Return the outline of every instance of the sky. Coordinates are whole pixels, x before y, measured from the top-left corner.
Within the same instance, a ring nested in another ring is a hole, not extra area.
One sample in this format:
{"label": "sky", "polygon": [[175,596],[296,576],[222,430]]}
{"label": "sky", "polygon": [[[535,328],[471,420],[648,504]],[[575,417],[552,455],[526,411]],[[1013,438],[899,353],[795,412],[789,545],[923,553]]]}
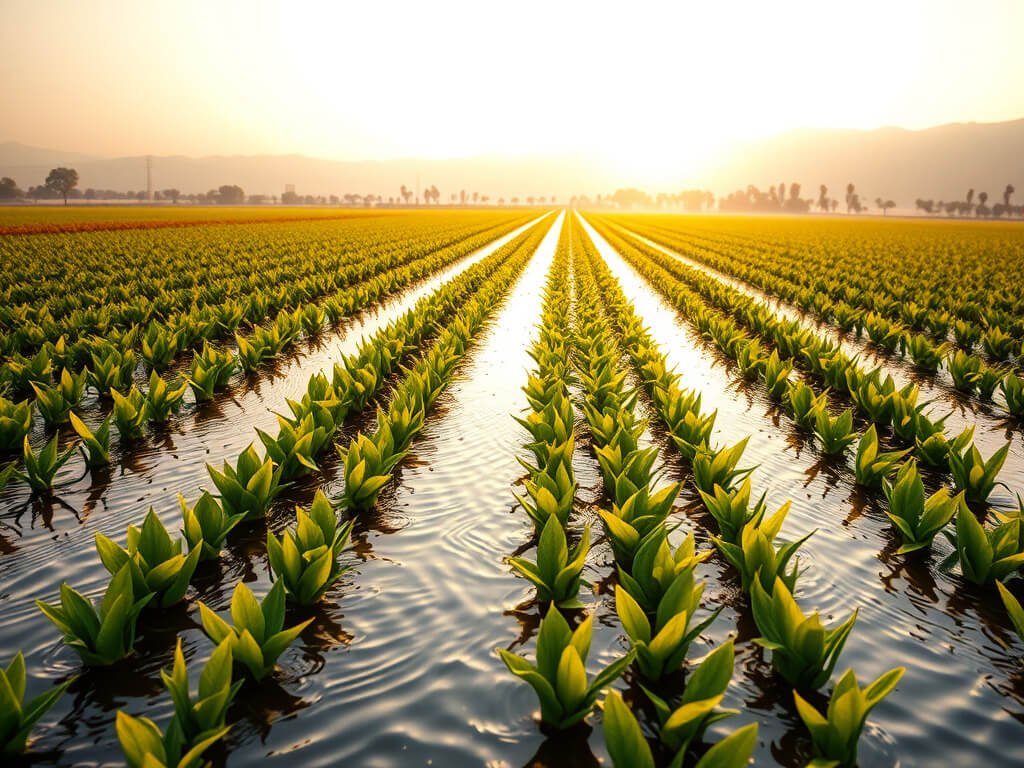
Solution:
{"label": "sky", "polygon": [[170,2],[0,0],[0,140],[100,155],[303,154],[343,160],[407,157],[441,158],[490,154],[572,153],[595,157],[612,168],[641,173],[657,168],[672,172],[691,168],[742,142],[799,128],[870,128],[893,125],[914,129],[952,122],[1005,120],[1024,116],[1024,68],[1018,59],[1024,34],[1024,1],[864,0],[857,2],[727,2],[555,2],[287,2],[174,0]]}

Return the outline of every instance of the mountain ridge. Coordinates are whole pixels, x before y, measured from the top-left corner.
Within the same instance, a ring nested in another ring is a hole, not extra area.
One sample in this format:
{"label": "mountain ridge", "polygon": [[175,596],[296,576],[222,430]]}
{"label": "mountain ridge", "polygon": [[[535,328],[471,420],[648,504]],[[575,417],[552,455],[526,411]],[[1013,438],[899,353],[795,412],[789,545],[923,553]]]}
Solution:
{"label": "mountain ridge", "polygon": [[[803,197],[817,197],[819,184],[825,183],[832,196],[840,196],[847,182],[854,182],[865,201],[880,196],[911,208],[916,198],[963,199],[969,187],[998,198],[1008,182],[1024,189],[1024,118],[993,123],[961,122],[920,129],[887,126],[875,129],[801,128],[761,140],[745,142],[721,158],[710,158],[700,167],[680,178],[673,191],[694,187],[709,188],[719,196],[751,184],[763,189],[781,183],[801,182]],[[153,156],[154,190],[174,187],[186,192],[200,192],[227,184],[238,184],[248,193],[279,194],[291,183],[299,194],[325,195],[346,193],[396,195],[403,184],[413,190],[437,185],[444,203],[461,190],[498,197],[554,195],[563,200],[578,194],[606,194],[619,187],[638,186],[651,192],[664,191],[664,185],[645,184],[643,179],[614,171],[600,161],[580,153],[485,155],[439,159],[396,158],[380,160],[339,160],[292,154],[219,154],[196,157],[180,155]],[[136,190],[145,188],[145,156],[108,157],[30,146],[13,141],[0,143],[0,175],[13,177],[23,189],[42,183],[50,167],[73,165],[80,171],[80,188]]]}

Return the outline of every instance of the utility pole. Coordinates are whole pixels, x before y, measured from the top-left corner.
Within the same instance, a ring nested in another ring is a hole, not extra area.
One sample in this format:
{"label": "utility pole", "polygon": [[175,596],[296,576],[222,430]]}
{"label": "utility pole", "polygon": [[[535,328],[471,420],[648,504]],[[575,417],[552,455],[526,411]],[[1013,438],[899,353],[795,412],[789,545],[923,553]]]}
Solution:
{"label": "utility pole", "polygon": [[146,155],[146,201],[153,201],[152,186],[152,177],[151,173],[152,169],[152,163],[153,159],[151,155]]}

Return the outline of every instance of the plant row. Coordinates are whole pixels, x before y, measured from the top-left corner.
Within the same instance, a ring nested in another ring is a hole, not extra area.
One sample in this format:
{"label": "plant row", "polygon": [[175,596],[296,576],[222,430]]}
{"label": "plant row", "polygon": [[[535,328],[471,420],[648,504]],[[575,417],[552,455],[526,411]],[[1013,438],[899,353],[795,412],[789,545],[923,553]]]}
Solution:
{"label": "plant row", "polygon": [[[89,363],[76,370],[63,339],[38,351],[31,359],[15,355],[6,368],[15,394],[35,393],[35,405],[48,427],[61,426],[80,413],[86,390],[92,388],[102,399],[113,400],[115,420],[118,410],[125,411],[126,399],[138,425],[128,424],[130,440],[145,422],[163,423],[179,408],[189,387],[197,404],[214,399],[216,393],[226,388],[236,370],[251,374],[296,343],[301,336],[314,337],[328,321],[332,325],[454,262],[512,227],[504,224],[407,260],[404,264],[387,266],[388,258],[374,262],[380,270],[319,304],[311,301],[279,312],[267,325],[257,325],[247,334],[234,333],[235,352],[210,346],[210,336],[232,332],[238,323],[188,325],[175,329],[159,322],[150,322],[143,334],[138,327],[114,339],[89,340]],[[20,449],[20,434],[32,428],[31,401],[14,402],[0,397],[0,413],[14,418],[11,429],[0,432],[0,451]],[[193,355],[189,369],[174,380],[161,378],[159,373],[169,368],[181,350],[201,342]],[[143,367],[149,373],[149,389],[143,394],[134,383],[140,344]]]}
{"label": "plant row", "polygon": [[[179,648],[172,673],[163,677],[175,706],[175,715],[163,733],[151,720],[118,713],[117,728],[129,765],[199,765],[203,751],[227,732],[226,709],[238,689],[231,669],[241,669],[256,681],[272,673],[276,660],[310,621],[284,629],[285,602],[314,605],[344,572],[338,560],[348,540],[352,522],[341,523],[334,505],[318,490],[309,513],[296,509],[296,526],[279,537],[269,532],[266,544],[274,585],[261,603],[242,582],[237,585],[231,603],[232,626],[200,602],[203,629],[217,646],[201,677],[198,698],[190,698],[184,660]],[[181,498],[184,541],[174,539],[151,509],[141,527],[129,526],[125,547],[99,534],[96,543],[101,562],[113,576],[98,606],[65,584],[61,586],[60,604],[37,603],[86,665],[104,667],[131,653],[138,620],[148,605],[167,607],[183,601],[199,561],[216,559],[229,532],[259,508],[261,517],[282,488],[285,464],[270,456],[262,463],[251,446],[239,459],[237,471],[226,464],[224,474],[209,468],[221,497],[205,493],[192,508]],[[395,389],[387,411],[378,411],[377,440],[385,430],[403,453],[422,425],[424,414],[450,377],[468,342],[525,264],[551,222],[536,226],[473,268],[480,289],[446,297],[462,309]],[[339,451],[345,459],[346,488],[340,505],[352,513],[373,504],[366,494],[368,473],[350,467],[349,458],[363,439],[361,435]],[[44,712],[30,707],[31,723],[19,712],[15,734],[24,736]],[[65,685],[45,698],[46,709],[56,700]],[[321,374],[310,379],[310,390],[326,377]],[[19,752],[25,745],[23,737],[10,748]],[[373,500],[385,481],[374,481]],[[11,665],[23,671],[21,655]]]}
{"label": "plant row", "polygon": [[[259,517],[271,502],[278,484],[314,470],[316,456],[328,447],[333,434],[349,413],[363,408],[400,362],[403,355],[456,313],[465,297],[487,279],[504,260],[526,242],[539,242],[537,228],[524,233],[451,280],[439,290],[421,299],[413,308],[381,330],[352,355],[335,365],[331,378],[321,373],[311,377],[302,401],[289,401],[290,416],[278,415],[279,432],[276,437],[260,431],[259,435],[268,455],[261,460],[251,446],[239,457],[234,467],[226,463],[222,474],[210,469],[214,481],[223,493],[236,476],[242,486],[272,460],[277,467],[274,485],[260,500],[245,500],[248,517]],[[116,425],[123,441],[139,438],[156,410],[169,412],[168,401],[179,394],[162,385],[158,376],[146,397],[138,393],[126,397],[115,394],[113,412],[97,429],[90,429],[73,412],[69,415],[79,436],[86,463],[91,469],[110,462],[110,421]],[[24,472],[17,472],[36,492],[49,492],[58,471],[74,454],[76,444],[58,455],[56,434],[38,453],[33,451],[26,436],[22,436]],[[0,432],[21,430],[25,424],[0,416]],[[14,414],[24,418],[24,403],[14,407]]]}
{"label": "plant row", "polygon": [[[751,506],[751,470],[737,467],[747,439],[729,448],[712,448],[709,441],[714,415],[700,413],[700,394],[678,388],[678,375],[667,369],[667,362],[585,233],[583,245],[600,289],[600,300],[619,332],[627,354],[654,407],[692,473],[692,480],[718,529],[712,540],[720,553],[739,573],[742,591],[750,596],[754,619],[762,636],[754,641],[771,652],[773,668],[793,689],[797,711],[809,731],[816,758],[838,765],[855,765],[858,738],[870,709],[894,688],[904,670],[894,669],[863,689],[858,685],[853,670],[848,670],[835,686],[828,710],[822,716],[799,694],[824,686],[829,680],[857,613],[832,630],[826,630],[816,612],[806,616],[793,598],[800,570],[796,553],[809,536],[784,544],[775,541],[790,507],[788,502],[769,516],[763,497]],[[662,574],[674,563],[692,568],[711,553],[695,554],[692,533],[674,555],[663,540],[643,546],[643,562],[651,559],[658,563],[652,572]],[[640,729],[620,710],[622,738],[627,745]],[[694,679],[716,655],[727,655],[723,648],[712,653],[693,675]],[[620,581],[628,588],[638,574],[620,573]],[[650,581],[647,592],[658,592]],[[638,552],[634,564],[642,562]],[[655,702],[659,714],[664,710]],[[634,612],[633,623],[640,617]]]}
{"label": "plant row", "polygon": [[[268,533],[266,546],[274,584],[261,604],[241,582],[231,599],[232,626],[200,603],[204,630],[218,646],[201,678],[198,700],[190,701],[180,645],[172,674],[164,678],[175,704],[175,716],[164,733],[151,721],[118,713],[118,730],[129,765],[199,765],[204,749],[227,732],[223,717],[238,685],[231,682],[231,669],[243,667],[257,681],[272,672],[275,661],[309,622],[284,630],[285,600],[308,606],[320,600],[344,571],[338,559],[348,540],[351,522],[340,523],[334,505],[319,491],[308,513],[296,508],[296,527],[279,538]],[[152,508],[139,528],[129,524],[125,547],[99,534],[95,541],[100,560],[113,576],[98,606],[67,585],[61,585],[59,604],[37,603],[88,666],[109,666],[133,651],[137,622],[148,604],[167,607],[183,600],[200,561],[216,559],[230,531],[248,517],[266,514],[271,500],[282,492],[286,465],[269,456],[262,462],[250,445],[234,469],[225,463],[223,474],[209,467],[220,498],[205,493],[193,507],[180,498],[183,541],[175,541]],[[452,358],[463,355],[466,343],[535,248],[547,227],[536,226],[438,291],[444,297],[433,304],[427,299],[417,305],[426,331],[444,318],[436,307],[444,303],[463,308],[451,325],[396,388],[387,414],[379,413],[379,422],[392,429],[426,381],[432,390],[418,401],[428,406],[453,370]],[[24,660],[18,655],[6,673],[13,680],[18,705],[5,751],[23,751],[28,732],[70,682],[24,707]],[[362,346],[362,356],[398,346],[399,353],[416,348],[409,339],[389,337],[399,321]],[[185,727],[185,717],[201,718],[200,729]],[[310,379],[309,390],[327,382],[321,373]],[[347,367],[357,365],[355,357],[344,360]],[[451,291],[452,285],[461,282],[463,291]]]}
{"label": "plant row", "polygon": [[[882,469],[895,470],[897,456],[889,452],[876,466],[879,455],[877,427],[890,428],[894,441],[911,446],[917,460],[952,473],[957,490],[964,492],[968,502],[983,503],[994,488],[1009,449],[1009,443],[985,460],[971,441],[973,428],[949,439],[944,431],[944,419],[932,420],[923,410],[927,403],[918,403],[919,388],[912,384],[898,389],[889,375],[883,378],[880,369],[865,372],[854,360],[798,323],[778,320],[766,305],[636,240],[627,240],[598,221],[597,228],[619,251],[623,257],[676,306],[683,315],[735,362],[742,376],[762,379],[771,395],[790,411],[797,424],[816,433],[825,454],[839,455],[858,440],[858,480],[869,487],[880,487]],[[858,413],[877,430],[860,436],[854,428],[853,411],[848,409],[837,415],[830,415],[828,392],[834,390],[850,398]],[[829,389],[820,392],[806,382],[788,381],[797,364],[825,383]],[[770,355],[758,339],[769,339],[774,349]],[[739,324],[754,331],[757,337],[749,338]]]}
{"label": "plant row", "polygon": [[[750,254],[744,259],[745,249],[720,250],[694,244],[687,238],[633,225],[633,230],[735,278],[748,283],[772,296],[787,301],[824,322],[833,324],[845,333],[854,333],[857,338],[865,337],[882,350],[909,358],[919,370],[933,375],[943,368],[948,371],[956,390],[990,400],[997,389],[1003,394],[1003,406],[1010,415],[1024,416],[1024,381],[1004,363],[1021,357],[1021,342],[997,326],[983,327],[961,319],[955,319],[943,310],[939,316],[929,320],[929,310],[913,301],[894,304],[901,317],[892,319],[878,310],[829,300],[819,280],[812,281],[805,266],[797,272],[806,283],[799,285],[774,273],[780,267],[777,261],[761,252],[755,262]],[[980,355],[970,353],[977,346],[994,365],[987,364]],[[952,330],[958,349],[947,340]],[[867,294],[857,293],[859,299]]]}
{"label": "plant row", "polygon": [[[979,344],[997,360],[1005,359],[1002,338],[1017,340],[1006,352],[1018,355],[1024,334],[1024,302],[1008,283],[1006,277],[1019,273],[1024,256],[1018,238],[1005,229],[973,226],[961,231],[941,224],[925,223],[897,225],[829,222],[728,220],[729,231],[723,231],[719,223],[661,216],[623,219],[631,225],[641,226],[660,242],[684,245],[698,259],[750,282],[765,279],[765,290],[792,295],[793,302],[817,312],[835,312],[844,319],[864,310],[945,342],[951,330],[966,352]],[[991,351],[982,341],[994,328],[1001,331],[990,335]]]}
{"label": "plant row", "polygon": [[4,267],[0,281],[0,328],[3,332],[0,354],[30,354],[63,338],[75,368],[88,361],[88,348],[80,348],[77,342],[146,328],[153,320],[186,334],[187,343],[232,331],[243,323],[257,324],[278,311],[330,295],[370,277],[482,232],[525,216],[478,214],[415,215],[267,227],[205,227],[192,230],[106,233],[91,235],[4,239],[0,244],[0,262]]}

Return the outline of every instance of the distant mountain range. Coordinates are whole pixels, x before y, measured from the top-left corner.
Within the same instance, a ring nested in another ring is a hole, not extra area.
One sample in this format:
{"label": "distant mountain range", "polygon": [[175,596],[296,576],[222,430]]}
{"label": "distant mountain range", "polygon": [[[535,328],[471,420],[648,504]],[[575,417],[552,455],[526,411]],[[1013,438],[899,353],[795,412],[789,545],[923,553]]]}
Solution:
{"label": "distant mountain range", "polygon": [[[826,183],[833,197],[841,197],[846,184],[853,181],[865,202],[879,196],[896,200],[901,207],[912,207],[915,198],[963,199],[968,188],[988,192],[992,200],[999,199],[1007,183],[1014,183],[1024,198],[1024,123],[1024,119],[1004,122],[954,124],[914,131],[897,128],[870,130],[799,130],[738,147],[720,159],[712,159],[670,189],[647,188],[650,193],[701,187],[722,195],[752,183],[763,189],[781,182],[801,182],[803,197],[817,198],[819,184]],[[643,179],[624,178],[586,155],[489,156],[438,160],[399,159],[380,161],[345,162],[298,155],[215,156],[206,157],[158,156],[153,159],[153,189],[177,188],[185,192],[200,192],[235,183],[249,193],[280,194],[289,183],[301,194],[325,195],[346,193],[396,195],[403,184],[413,190],[437,185],[444,203],[461,189],[497,197],[557,196],[561,202],[576,194],[607,194],[622,186],[643,186]],[[51,167],[70,164],[80,172],[80,188],[135,190],[145,189],[145,159],[141,157],[106,158],[4,142],[0,147],[0,175],[13,177],[23,189],[42,183]]]}
{"label": "distant mountain range", "polygon": [[991,200],[999,200],[1008,182],[1016,186],[1018,204],[1024,197],[1024,119],[1004,122],[952,124],[914,131],[898,128],[870,130],[798,130],[739,148],[718,164],[704,169],[698,179],[720,193],[741,189],[751,182],[762,189],[781,182],[801,182],[803,197],[817,198],[819,183],[828,185],[831,197],[844,198],[846,183],[853,182],[867,203],[879,196],[897,201],[901,207],[913,207],[914,199],[963,200],[969,188],[988,192]]}

